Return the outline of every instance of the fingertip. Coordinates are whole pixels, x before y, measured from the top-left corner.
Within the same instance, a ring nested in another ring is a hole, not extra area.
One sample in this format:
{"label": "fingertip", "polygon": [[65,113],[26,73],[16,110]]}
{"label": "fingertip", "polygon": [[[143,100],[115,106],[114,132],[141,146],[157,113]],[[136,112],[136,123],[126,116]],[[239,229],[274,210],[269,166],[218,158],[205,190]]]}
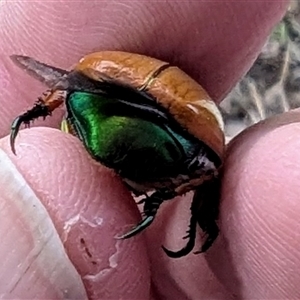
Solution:
{"label": "fingertip", "polygon": [[1,140],[1,145],[46,208],[55,226],[70,259],[80,274],[90,297],[95,298],[122,297],[133,298],[137,297],[144,298],[149,297],[150,279],[147,252],[145,246],[144,237],[141,235],[125,241],[117,241],[114,237],[127,229],[139,220],[139,213],[131,196],[120,180],[112,171],[105,168],[90,158],[86,151],[78,140],[57,130],[46,128],[34,128],[21,131],[16,142],[17,157],[13,155],[7,139]]}
{"label": "fingertip", "polygon": [[[296,232],[300,231],[300,223],[299,219],[300,207],[299,197],[300,189],[299,183],[300,177],[300,156],[298,150],[300,146],[299,132],[300,128],[300,112],[291,112],[271,119],[249,129],[234,140],[229,147],[224,169],[224,176],[222,184],[222,199],[220,223],[223,241],[226,246],[223,251],[218,252],[218,266],[211,262],[221,281],[240,297],[262,299],[278,297],[288,299],[299,297],[300,291],[298,287],[300,258],[297,250],[300,245]],[[234,276],[227,276],[230,267]],[[230,259],[231,266],[227,266]]]}

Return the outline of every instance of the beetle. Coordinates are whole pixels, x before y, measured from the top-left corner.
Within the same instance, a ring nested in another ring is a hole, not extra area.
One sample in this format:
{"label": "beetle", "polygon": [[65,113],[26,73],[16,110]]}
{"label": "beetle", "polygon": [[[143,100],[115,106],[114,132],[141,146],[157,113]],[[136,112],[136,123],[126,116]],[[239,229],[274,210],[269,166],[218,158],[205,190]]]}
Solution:
{"label": "beetle", "polygon": [[10,142],[12,151],[16,153],[15,140],[22,124],[29,126],[32,121],[40,117],[46,118],[59,106],[64,105],[66,113],[62,125],[62,130],[77,136],[82,142],[92,158],[118,173],[132,193],[137,196],[144,196],[142,200],[144,218],[128,232],[119,237],[125,240],[142,231],[152,223],[161,204],[165,201],[194,190],[191,208],[191,214],[186,245],[178,251],[173,251],[163,248],[167,255],[174,258],[185,256],[193,250],[195,243],[197,223],[206,235],[202,248],[194,253],[204,252],[209,249],[219,233],[217,222],[219,201],[220,179],[220,169],[222,165],[224,150],[224,127],[220,111],[203,88],[179,68],[157,59],[138,54],[115,51],[103,51],[86,55],[69,71],[45,64],[27,56],[17,55],[10,56],[13,61],[31,75],[48,86],[48,90],[39,98],[32,108],[15,118],[11,126]]}

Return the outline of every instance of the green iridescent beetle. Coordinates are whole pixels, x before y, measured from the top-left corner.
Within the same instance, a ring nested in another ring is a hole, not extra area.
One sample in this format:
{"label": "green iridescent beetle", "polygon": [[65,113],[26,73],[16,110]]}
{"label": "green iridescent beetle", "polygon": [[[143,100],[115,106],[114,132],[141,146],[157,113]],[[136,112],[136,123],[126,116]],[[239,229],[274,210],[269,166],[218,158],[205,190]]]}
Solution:
{"label": "green iridescent beetle", "polygon": [[218,216],[219,196],[219,170],[222,164],[224,149],[224,138],[222,117],[217,107],[202,87],[178,68],[156,59],[136,54],[113,51],[104,51],[90,54],[81,59],[77,65],[69,72],[37,61],[30,57],[14,55],[12,58],[16,64],[50,88],[35,104],[32,108],[14,120],[11,129],[11,148],[15,154],[15,139],[22,124],[27,125],[36,118],[49,116],[53,110],[64,104],[66,108],[66,114],[62,126],[63,130],[77,136],[83,143],[86,149],[95,160],[116,171],[122,178],[131,191],[138,196],[144,195],[144,219],[120,238],[128,238],[140,232],[151,224],[162,202],[191,191],[195,191],[191,207],[191,215],[187,243],[183,248],[174,252],[162,247],[169,257],[182,257],[194,249],[197,223],[206,234],[206,238],[199,252],[205,252],[217,237],[219,231],[216,221]]}

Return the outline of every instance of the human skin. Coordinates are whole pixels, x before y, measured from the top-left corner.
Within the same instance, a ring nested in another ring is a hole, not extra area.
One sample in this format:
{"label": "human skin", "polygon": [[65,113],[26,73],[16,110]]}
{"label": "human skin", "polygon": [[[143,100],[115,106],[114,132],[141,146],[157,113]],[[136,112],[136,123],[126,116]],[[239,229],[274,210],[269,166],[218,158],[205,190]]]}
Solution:
{"label": "human skin", "polygon": [[[160,248],[162,244],[173,250],[182,246],[181,237],[185,235],[189,211],[190,194],[164,204],[153,225],[142,234],[129,240],[119,241],[114,238],[139,220],[139,214],[131,196],[115,174],[91,160],[78,140],[55,129],[41,128],[21,131],[16,142],[17,157],[11,153],[7,137],[12,119],[30,106],[46,88],[15,67],[8,57],[12,54],[25,54],[62,68],[69,68],[83,55],[97,50],[119,50],[141,53],[168,61],[179,66],[206,88],[212,98],[219,102],[247,70],[259,52],[271,29],[284,13],[288,1],[248,1],[240,2],[175,1],[45,1],[2,1],[0,8],[0,28],[1,48],[0,81],[1,105],[0,116],[1,148],[8,156],[0,153],[1,169],[0,183],[1,187],[0,202],[3,212],[0,222],[1,245],[0,251],[3,262],[0,266],[0,294],[17,298],[57,298],[56,286],[64,286],[59,271],[64,274],[67,288],[75,290],[78,298],[85,297],[75,272],[64,257],[51,272],[48,256],[35,263],[42,253],[53,254],[50,243],[44,243],[37,255],[32,255],[31,247],[44,238],[42,229],[39,236],[32,232],[32,222],[36,217],[34,213],[26,213],[18,205],[18,196],[23,201],[22,192],[11,198],[20,187],[32,189],[38,199],[34,205],[46,217],[36,222],[46,222],[47,229],[54,225],[70,260],[82,278],[90,299],[274,299],[295,299],[300,297],[299,211],[300,204],[298,200],[300,172],[299,141],[297,137],[299,116],[297,112],[282,115],[248,130],[229,145],[225,162],[220,215],[220,237],[205,255],[190,255],[180,259],[169,259]],[[61,110],[43,122],[36,123],[58,128],[62,114]],[[15,175],[5,181],[9,171],[23,175],[24,182]],[[19,265],[9,265],[6,261],[19,261]],[[52,243],[59,249],[59,239]],[[29,267],[21,269],[26,262]],[[64,273],[64,266],[70,271]],[[40,278],[37,284],[33,278]]]}

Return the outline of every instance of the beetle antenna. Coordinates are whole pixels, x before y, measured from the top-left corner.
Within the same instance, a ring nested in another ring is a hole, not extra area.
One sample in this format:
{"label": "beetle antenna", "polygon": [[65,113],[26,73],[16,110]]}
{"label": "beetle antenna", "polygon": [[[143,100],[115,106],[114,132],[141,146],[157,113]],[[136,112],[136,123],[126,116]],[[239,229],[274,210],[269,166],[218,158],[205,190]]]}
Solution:
{"label": "beetle antenna", "polygon": [[51,112],[48,107],[40,98],[37,103],[34,106],[34,107],[23,114],[14,119],[11,126],[10,139],[10,144],[12,152],[16,155],[15,144],[15,140],[17,136],[21,126],[24,122],[25,126],[29,126],[30,122],[38,118],[38,117],[42,117],[44,118],[52,113]]}

